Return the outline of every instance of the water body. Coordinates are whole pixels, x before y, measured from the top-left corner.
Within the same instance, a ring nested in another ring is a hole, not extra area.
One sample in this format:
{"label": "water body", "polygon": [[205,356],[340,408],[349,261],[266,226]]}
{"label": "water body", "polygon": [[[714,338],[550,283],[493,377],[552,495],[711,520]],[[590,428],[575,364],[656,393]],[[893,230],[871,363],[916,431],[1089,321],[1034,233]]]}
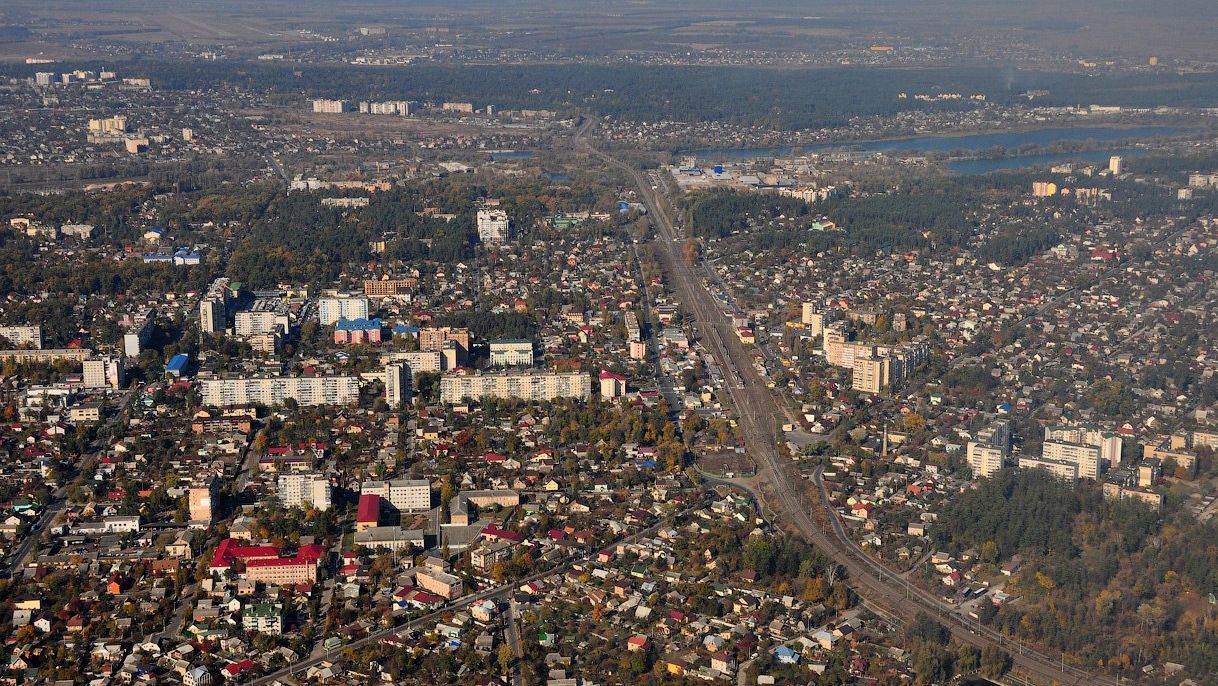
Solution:
{"label": "water body", "polygon": [[499,151],[491,153],[490,156],[491,161],[503,160],[522,159],[532,158],[534,155],[533,151],[529,150],[511,150],[509,151]]}
{"label": "water body", "polygon": [[946,166],[953,172],[966,176],[985,174],[993,172],[1055,165],[1067,162],[1085,163],[1106,166],[1110,157],[1116,155],[1130,159],[1148,154],[1151,150],[1125,147],[1081,152],[1052,153],[977,159],[964,159],[951,161]]}
{"label": "water body", "polygon": [[1093,127],[1053,127],[1020,131],[964,135],[933,135],[878,141],[865,141],[854,143],[831,143],[800,146],[779,146],[759,148],[714,148],[681,152],[677,155],[693,155],[709,164],[718,161],[784,156],[835,151],[890,153],[977,152],[995,148],[1015,149],[1024,146],[1045,146],[1069,142],[1099,142],[1174,136],[1195,132],[1195,129],[1169,126]]}

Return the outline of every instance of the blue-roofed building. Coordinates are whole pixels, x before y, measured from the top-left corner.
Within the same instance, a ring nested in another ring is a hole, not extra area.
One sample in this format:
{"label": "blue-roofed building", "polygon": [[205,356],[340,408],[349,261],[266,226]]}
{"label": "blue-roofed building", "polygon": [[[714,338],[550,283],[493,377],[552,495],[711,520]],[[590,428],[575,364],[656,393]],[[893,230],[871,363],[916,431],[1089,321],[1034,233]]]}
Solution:
{"label": "blue-roofed building", "polygon": [[780,646],[773,652],[777,661],[783,664],[797,664],[800,659],[800,654],[787,646]]}
{"label": "blue-roofed building", "polygon": [[181,378],[189,362],[189,357],[185,354],[176,354],[169,362],[166,366],[166,373],[176,378]]}
{"label": "blue-roofed building", "polygon": [[361,318],[359,319],[339,319],[335,326],[334,343],[341,344],[380,343],[382,339],[382,321],[378,318],[367,319]]}

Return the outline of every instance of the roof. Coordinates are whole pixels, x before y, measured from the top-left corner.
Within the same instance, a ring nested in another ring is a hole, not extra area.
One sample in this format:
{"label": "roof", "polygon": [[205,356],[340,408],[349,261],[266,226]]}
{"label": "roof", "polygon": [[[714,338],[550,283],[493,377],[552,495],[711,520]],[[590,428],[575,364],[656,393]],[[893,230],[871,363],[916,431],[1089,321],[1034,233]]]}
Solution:
{"label": "roof", "polygon": [[278,549],[272,546],[249,546],[241,545],[239,540],[229,538],[222,541],[214,554],[211,564],[212,568],[229,567],[235,560],[251,560],[273,558],[277,558],[280,554]]}
{"label": "roof", "polygon": [[380,505],[381,497],[375,494],[364,494],[360,496],[358,503],[357,522],[374,522],[379,520]]}
{"label": "roof", "polygon": [[336,324],[336,331],[362,331],[377,330],[381,329],[382,324],[380,318],[372,318],[370,319],[360,318],[358,319],[340,319]]}
{"label": "roof", "polygon": [[189,361],[188,355],[184,354],[176,354],[166,366],[167,371],[173,372],[174,371],[181,371]]}

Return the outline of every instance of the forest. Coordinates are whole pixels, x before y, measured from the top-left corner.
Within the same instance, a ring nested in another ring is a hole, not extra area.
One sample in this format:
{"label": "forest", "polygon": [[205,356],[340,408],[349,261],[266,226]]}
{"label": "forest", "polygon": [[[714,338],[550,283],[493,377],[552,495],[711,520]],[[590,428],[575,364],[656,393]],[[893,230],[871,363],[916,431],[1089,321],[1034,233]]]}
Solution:
{"label": "forest", "polygon": [[1204,599],[1218,590],[1218,525],[1198,521],[1186,510],[1169,508],[1163,517],[1136,501],[1105,500],[1096,484],[1065,484],[1038,470],[1006,470],[963,493],[945,512],[935,538],[945,549],[958,552],[970,547],[978,549],[982,563],[989,566],[1018,556],[1022,563],[1007,583],[1005,591],[1020,600],[999,608],[983,602],[980,619],[1007,633],[1079,656],[1080,663],[1128,676],[1146,664],[1170,661],[1182,663],[1194,674],[1218,674],[1218,612]]}
{"label": "forest", "polygon": [[[765,125],[785,130],[845,125],[852,116],[889,115],[911,110],[960,111],[980,105],[966,100],[927,103],[910,98],[899,99],[897,94],[951,92],[985,95],[989,103],[1016,102],[1026,90],[1046,90],[1050,94],[1035,101],[1041,105],[1073,105],[1089,103],[1143,107],[1162,105],[1203,107],[1218,105],[1218,74],[1086,74],[962,66],[912,69],[851,66],[798,68],[560,64],[506,65],[461,65],[415,64],[408,68],[229,61],[162,61],[135,59],[103,66],[153,77],[156,88],[209,91],[227,85],[254,91],[268,90],[284,102],[300,102],[302,84],[311,84],[306,96],[355,99],[470,100],[503,108],[589,109],[611,116],[637,120],[703,120]],[[13,64],[0,69],[0,75],[29,78],[37,66]]]}
{"label": "forest", "polygon": [[726,190],[712,190],[694,193],[685,199],[685,205],[691,217],[694,235],[702,237],[722,238],[736,231],[742,231],[749,228],[751,222],[767,222],[780,216],[793,217],[804,216],[809,213],[809,206],[803,200],[768,194],[738,192]]}

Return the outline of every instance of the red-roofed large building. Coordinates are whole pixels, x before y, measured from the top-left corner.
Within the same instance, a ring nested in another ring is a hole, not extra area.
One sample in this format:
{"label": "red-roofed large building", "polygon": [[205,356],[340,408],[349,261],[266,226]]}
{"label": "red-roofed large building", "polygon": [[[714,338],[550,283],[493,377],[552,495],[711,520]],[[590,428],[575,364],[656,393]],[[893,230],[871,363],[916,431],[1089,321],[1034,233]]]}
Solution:
{"label": "red-roofed large building", "polygon": [[362,494],[359,499],[357,513],[356,531],[359,532],[378,526],[382,505],[380,496],[376,494]]}
{"label": "red-roofed large building", "polygon": [[[272,546],[242,546],[238,540],[229,538],[222,541],[212,559],[209,570],[217,576],[231,569],[251,581],[260,581],[281,585],[311,583],[316,581],[318,564],[325,554],[325,547],[317,544],[302,546],[294,557],[282,557],[280,550]],[[244,572],[238,568],[238,563],[244,566]]]}

